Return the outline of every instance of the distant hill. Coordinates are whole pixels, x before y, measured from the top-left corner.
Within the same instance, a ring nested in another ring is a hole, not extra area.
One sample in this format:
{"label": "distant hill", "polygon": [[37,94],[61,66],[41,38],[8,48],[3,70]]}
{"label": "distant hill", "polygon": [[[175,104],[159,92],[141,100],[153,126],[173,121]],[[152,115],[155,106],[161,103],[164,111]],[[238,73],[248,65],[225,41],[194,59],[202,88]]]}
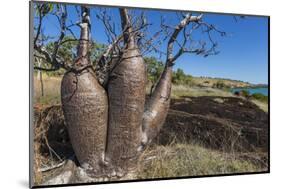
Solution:
{"label": "distant hill", "polygon": [[267,85],[261,84],[251,84],[251,83],[238,80],[235,80],[223,78],[219,78],[203,77],[192,77],[192,83],[197,86],[204,87],[216,87],[216,85],[221,84],[222,84],[226,87],[231,88],[243,88],[250,87],[248,88],[263,87],[267,87]]}

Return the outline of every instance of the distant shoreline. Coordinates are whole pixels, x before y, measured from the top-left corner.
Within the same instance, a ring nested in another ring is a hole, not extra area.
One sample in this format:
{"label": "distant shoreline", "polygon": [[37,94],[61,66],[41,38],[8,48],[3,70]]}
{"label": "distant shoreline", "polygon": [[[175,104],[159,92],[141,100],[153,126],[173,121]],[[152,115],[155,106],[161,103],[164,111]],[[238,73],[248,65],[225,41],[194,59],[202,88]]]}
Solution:
{"label": "distant shoreline", "polygon": [[237,87],[232,87],[232,89],[253,89],[264,88],[268,88],[268,85],[264,84],[250,84],[249,86]]}
{"label": "distant shoreline", "polygon": [[213,77],[201,76],[193,76],[191,75],[194,81],[200,86],[207,86],[212,87],[211,83],[212,84],[219,82],[223,82],[225,87],[232,88],[230,89],[237,88],[245,88],[251,89],[260,88],[268,88],[268,85],[266,84],[255,84],[245,81],[232,79],[226,78]]}
{"label": "distant shoreline", "polygon": [[230,90],[234,93],[237,92],[241,91],[245,90],[243,91],[248,91],[250,95],[257,94],[261,94],[265,96],[268,96],[268,87],[260,87],[256,88],[234,88]]}
{"label": "distant shoreline", "polygon": [[260,88],[268,88],[268,85],[266,84],[253,84],[253,86],[247,87],[251,89]]}

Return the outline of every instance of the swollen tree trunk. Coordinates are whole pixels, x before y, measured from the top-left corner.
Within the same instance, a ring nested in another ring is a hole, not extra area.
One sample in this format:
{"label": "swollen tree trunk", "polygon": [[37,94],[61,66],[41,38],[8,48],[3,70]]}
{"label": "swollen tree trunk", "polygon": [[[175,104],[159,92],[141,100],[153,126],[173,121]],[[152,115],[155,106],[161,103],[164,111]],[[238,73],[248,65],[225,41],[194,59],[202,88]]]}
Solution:
{"label": "swollen tree trunk", "polygon": [[151,142],[152,139],[156,137],[165,121],[168,111],[170,103],[171,86],[172,80],[172,66],[166,65],[162,73],[160,78],[157,83],[150,97],[147,101],[145,105],[145,110],[143,116],[143,124],[142,122],[143,129],[142,144],[145,145]]}
{"label": "swollen tree trunk", "polygon": [[117,170],[120,174],[134,168],[136,164],[138,153],[138,148],[140,147],[141,139],[141,133],[142,115],[144,110],[145,94],[146,72],[144,61],[137,46],[128,14],[126,9],[120,9],[120,13],[122,24],[122,28],[124,32],[124,41],[125,47],[121,58],[109,76],[108,87],[109,109],[109,114],[108,133],[106,153],[106,158],[112,163],[113,167],[118,167],[119,170]]}
{"label": "swollen tree trunk", "polygon": [[90,22],[89,9],[82,6],[82,22],[80,25],[81,31],[78,49],[77,57],[74,63],[72,71],[67,72],[62,79],[61,90],[62,107],[65,118],[70,139],[77,158],[81,166],[95,177],[104,174],[104,157],[106,140],[108,109],[108,104],[107,95],[103,87],[99,84],[93,71],[90,66],[89,50],[90,30]]}
{"label": "swollen tree trunk", "polygon": [[158,134],[161,128],[165,121],[168,112],[170,101],[171,90],[172,78],[172,68],[176,59],[180,57],[184,53],[186,52],[185,45],[187,41],[186,35],[184,32],[184,38],[183,43],[175,55],[173,55],[173,49],[175,41],[177,41],[177,37],[182,30],[191,22],[198,22],[202,17],[202,13],[198,16],[191,16],[191,14],[187,14],[181,22],[177,25],[172,33],[167,46],[167,57],[165,67],[150,97],[145,105],[145,111],[143,115],[143,119],[142,128],[143,132],[142,139],[142,145],[144,146],[150,143]]}

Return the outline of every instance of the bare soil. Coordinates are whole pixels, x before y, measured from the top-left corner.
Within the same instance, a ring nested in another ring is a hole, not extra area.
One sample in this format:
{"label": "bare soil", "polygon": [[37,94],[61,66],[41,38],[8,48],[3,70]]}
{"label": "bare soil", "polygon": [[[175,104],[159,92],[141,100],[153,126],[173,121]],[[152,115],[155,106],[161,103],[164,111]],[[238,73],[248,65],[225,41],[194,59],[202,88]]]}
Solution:
{"label": "bare soil", "polygon": [[[241,98],[231,97],[183,97],[180,99],[172,99],[169,112],[164,125],[158,137],[153,141],[154,145],[160,145],[164,146],[173,143],[199,144],[204,147],[224,152],[234,152],[241,153],[244,159],[251,159],[251,154],[261,154],[260,158],[262,159],[263,163],[267,165],[268,139],[268,114],[260,109],[256,105],[249,101]],[[74,153],[68,135],[64,120],[64,117],[60,105],[43,108],[34,107],[35,118],[34,122],[35,136],[34,150],[37,155],[35,162],[37,169],[41,169],[45,167],[53,167],[51,166],[67,159],[73,159]],[[43,171],[41,176],[43,181],[49,179],[53,174]]]}
{"label": "bare soil", "polygon": [[181,99],[172,100],[169,113],[165,123],[156,141],[159,144],[168,144],[174,140],[178,142],[197,142],[207,147],[227,151],[241,151],[245,152],[254,151],[260,151],[267,152],[268,148],[268,114],[258,108],[256,105],[249,101],[241,98],[229,97],[185,97]]}

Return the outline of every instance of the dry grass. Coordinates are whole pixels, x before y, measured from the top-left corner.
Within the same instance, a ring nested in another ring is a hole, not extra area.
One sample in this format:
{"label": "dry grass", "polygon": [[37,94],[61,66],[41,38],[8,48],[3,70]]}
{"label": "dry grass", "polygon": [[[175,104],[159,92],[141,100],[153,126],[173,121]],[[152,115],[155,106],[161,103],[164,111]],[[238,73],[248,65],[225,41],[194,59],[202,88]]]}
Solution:
{"label": "dry grass", "polygon": [[255,162],[244,159],[239,158],[238,154],[232,153],[226,153],[218,151],[207,149],[195,144],[172,144],[168,146],[154,146],[146,150],[141,159],[138,169],[138,179],[157,178],[167,178],[171,177],[192,176],[208,175],[225,174],[237,173],[250,172],[265,171],[267,167]]}
{"label": "dry grass", "polygon": [[172,88],[172,98],[179,98],[183,96],[197,97],[200,96],[215,96],[228,97],[232,97],[234,96],[231,92],[218,89],[211,88],[207,87],[202,88],[198,87],[190,87],[182,85],[173,85]]}
{"label": "dry grass", "polygon": [[[41,96],[41,87],[40,80],[38,80],[35,76],[34,79],[34,99],[36,104],[38,103],[44,105],[50,105],[59,104],[60,102],[60,83],[62,78],[60,77],[50,77],[46,75],[43,74],[43,82],[44,96]],[[190,87],[183,85],[173,85],[172,88],[172,98],[179,98],[182,96],[198,97],[199,96],[216,96],[227,97],[232,96],[234,95],[230,92],[226,91],[207,87],[202,88],[198,87]],[[146,89],[147,93],[148,95],[150,91],[150,86],[149,85]]]}
{"label": "dry grass", "polygon": [[211,78],[195,77],[192,78],[192,82],[195,86],[199,86],[212,87],[217,83],[219,82],[223,82],[225,86],[231,86],[235,88],[244,87],[250,86],[250,84],[245,82],[232,80],[225,79],[219,78],[221,79]]}
{"label": "dry grass", "polygon": [[38,171],[41,165],[42,158],[40,157],[42,157],[39,150],[40,146],[40,144],[39,143],[35,141],[33,146],[34,148],[34,156],[33,163],[34,161],[33,170],[33,183],[36,185],[40,184],[42,181],[42,173],[39,171]]}
{"label": "dry grass", "polygon": [[[35,104],[44,105],[53,105],[60,104],[60,89],[61,77],[50,77],[44,74],[43,75],[43,82],[44,96],[41,96],[41,87],[40,80],[38,80],[35,76],[34,79],[34,100]],[[201,87],[190,87],[183,85],[173,85],[172,88],[172,98],[178,99],[184,96],[196,97],[201,96],[213,96],[230,97],[234,97],[234,96],[231,92],[213,88],[207,87],[199,88]],[[263,111],[268,112],[268,104],[257,100],[252,100],[253,104],[254,103],[263,110]],[[147,93],[148,95],[150,91],[150,86],[149,85],[146,89]]]}
{"label": "dry grass", "polygon": [[43,90],[44,94],[42,97],[41,85],[40,80],[35,77],[34,78],[34,102],[35,104],[46,105],[51,105],[60,104],[60,91],[61,77],[50,77],[44,74],[43,75]]}
{"label": "dry grass", "polygon": [[[267,169],[267,165],[262,166],[259,160],[253,161],[246,158],[241,158],[240,154],[236,152],[228,152],[230,153],[208,149],[196,144],[171,143],[170,145],[163,146],[159,145],[155,145],[145,150],[141,157],[138,167],[138,174],[136,179],[161,178],[188,176],[211,175],[220,174],[263,171]],[[34,100],[35,104],[48,105],[60,104],[60,86],[61,78],[57,77],[49,77],[43,74],[44,96],[41,96],[40,81],[34,78]],[[233,97],[234,95],[227,91],[206,87],[202,88],[196,87],[189,87],[181,85],[172,85],[172,98],[179,98],[183,96],[197,97],[200,96],[210,96]],[[34,183],[41,183],[42,179],[42,174],[36,170],[43,165],[41,163],[45,161],[43,156],[39,155],[39,144],[36,142],[34,147],[35,153],[35,174]],[[267,105],[258,101],[252,101],[265,111],[267,111]],[[253,153],[251,155],[255,159],[259,159],[260,155]],[[222,99],[216,97],[215,102],[223,103]]]}
{"label": "dry grass", "polygon": [[259,108],[265,112],[268,112],[268,103],[262,102],[258,100],[251,100],[251,102],[252,102],[258,106]]}

